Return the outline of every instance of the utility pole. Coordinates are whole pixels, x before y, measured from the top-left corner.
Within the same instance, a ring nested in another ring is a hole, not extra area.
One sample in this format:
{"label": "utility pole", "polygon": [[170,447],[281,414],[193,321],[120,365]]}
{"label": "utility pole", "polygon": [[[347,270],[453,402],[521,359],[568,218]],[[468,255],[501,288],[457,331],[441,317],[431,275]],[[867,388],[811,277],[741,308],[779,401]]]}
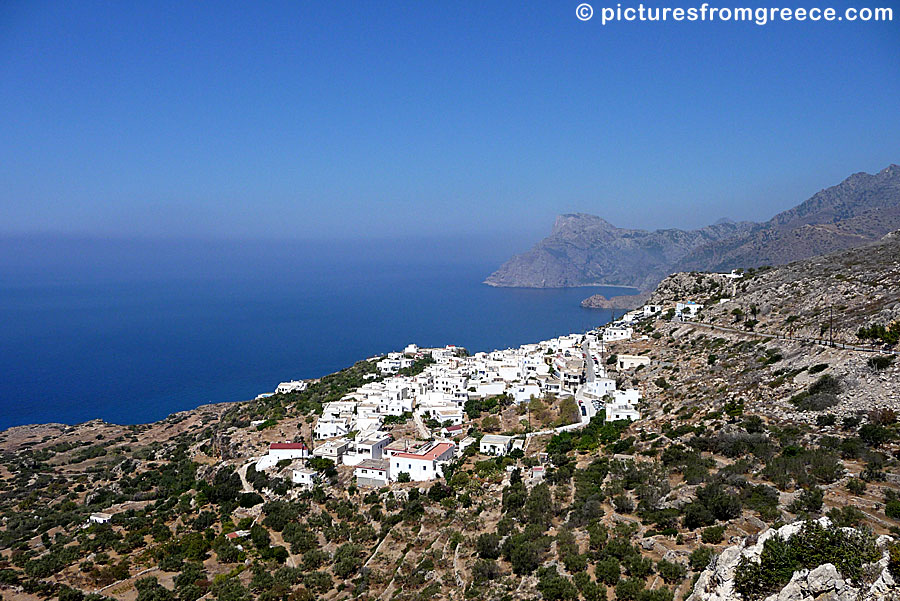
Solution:
{"label": "utility pole", "polygon": [[528,408],[527,406],[528,420],[528,428],[529,434],[532,430],[532,427],[530,414],[530,410],[531,400],[533,400],[533,394],[530,400],[529,398]]}
{"label": "utility pole", "polygon": [[830,321],[829,325],[830,335],[830,346],[834,347],[833,336],[833,305],[831,305],[830,308]]}

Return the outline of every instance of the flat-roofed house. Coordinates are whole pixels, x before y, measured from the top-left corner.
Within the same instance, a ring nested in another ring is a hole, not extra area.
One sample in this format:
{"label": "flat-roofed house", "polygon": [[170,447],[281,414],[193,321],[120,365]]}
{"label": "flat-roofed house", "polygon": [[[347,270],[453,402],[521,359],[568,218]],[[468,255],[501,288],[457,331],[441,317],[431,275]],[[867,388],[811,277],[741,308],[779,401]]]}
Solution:
{"label": "flat-roofed house", "polygon": [[319,474],[314,470],[306,468],[298,468],[293,470],[292,471],[292,482],[306,488],[312,488],[319,480]]}
{"label": "flat-roofed house", "polygon": [[389,461],[385,459],[365,459],[355,468],[354,473],[358,487],[379,487],[386,486],[389,482]]}
{"label": "flat-roofed house", "polygon": [[313,450],[313,456],[321,458],[330,459],[337,465],[341,463],[341,458],[347,451],[349,445],[348,441],[341,439],[328,441]]}
{"label": "flat-roofed house", "polygon": [[650,365],[651,361],[650,357],[623,354],[617,356],[617,365],[620,370],[626,370],[633,369],[637,367]]}
{"label": "flat-roofed house", "polygon": [[498,456],[508,453],[511,445],[512,437],[499,435],[492,435],[488,434],[483,436],[480,442],[479,449],[482,454]]}

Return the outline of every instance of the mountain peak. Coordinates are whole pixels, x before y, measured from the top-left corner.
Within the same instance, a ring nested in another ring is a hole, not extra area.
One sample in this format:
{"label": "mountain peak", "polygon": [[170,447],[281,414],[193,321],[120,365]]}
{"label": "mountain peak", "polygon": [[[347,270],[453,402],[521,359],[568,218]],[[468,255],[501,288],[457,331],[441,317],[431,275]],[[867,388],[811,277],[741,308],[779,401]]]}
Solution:
{"label": "mountain peak", "polygon": [[553,228],[552,235],[574,232],[581,232],[589,230],[615,231],[617,228],[602,218],[598,216],[585,213],[569,213],[559,215],[556,219]]}

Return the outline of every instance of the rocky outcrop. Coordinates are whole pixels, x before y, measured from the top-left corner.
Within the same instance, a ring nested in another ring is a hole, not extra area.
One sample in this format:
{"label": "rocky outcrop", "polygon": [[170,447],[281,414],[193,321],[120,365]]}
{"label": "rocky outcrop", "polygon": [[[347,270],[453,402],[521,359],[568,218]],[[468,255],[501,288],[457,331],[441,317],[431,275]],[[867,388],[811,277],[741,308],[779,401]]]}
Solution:
{"label": "rocky outcrop", "polygon": [[609,298],[599,294],[589,297],[581,302],[581,306],[585,308],[598,309],[617,309],[630,310],[641,306],[646,303],[650,296],[647,292],[636,295],[622,295]]}
{"label": "rocky outcrop", "polygon": [[[826,563],[809,570],[803,569],[794,573],[790,581],[778,592],[767,597],[764,601],[856,601],[864,599],[870,601],[888,601],[900,598],[900,589],[887,568],[889,559],[887,547],[894,540],[888,536],[882,536],[877,539],[877,545],[882,554],[881,559],[870,566],[866,573],[870,576],[863,582],[854,582],[844,579],[833,564]],[[735,589],[734,582],[736,571],[743,557],[757,562],[761,555],[765,541],[777,535],[786,540],[801,530],[804,522],[796,522],[777,529],[767,530],[754,539],[750,538],[740,545],[731,546],[722,551],[700,575],[687,601],[746,601]],[[817,522],[826,527],[831,526],[829,518],[820,518]]]}

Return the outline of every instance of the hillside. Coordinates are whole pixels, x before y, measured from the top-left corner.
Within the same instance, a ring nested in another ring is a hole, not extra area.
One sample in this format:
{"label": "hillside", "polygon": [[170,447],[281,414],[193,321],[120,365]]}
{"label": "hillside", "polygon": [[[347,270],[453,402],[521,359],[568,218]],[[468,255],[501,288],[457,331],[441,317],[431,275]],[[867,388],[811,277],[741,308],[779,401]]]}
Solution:
{"label": "hillside", "polygon": [[616,228],[601,218],[583,214],[558,216],[551,234],[529,251],[512,257],[484,282],[495,286],[562,287],[595,284],[624,285],[650,290],[669,273],[685,271],[719,271],[781,264],[869,243],[900,227],[900,166],[892,165],[874,175],[859,172],[835,186],[821,191],[796,207],[781,213],[764,223],[734,223],[725,221],[694,231],[670,229],[651,232]]}
{"label": "hillside", "polygon": [[[723,325],[747,327],[746,322],[751,320],[753,331],[777,335],[819,339],[826,338],[840,343],[859,345],[873,343],[874,339],[858,337],[859,329],[877,325],[886,326],[900,319],[900,230],[886,235],[877,242],[772,268],[748,271],[742,279],[736,281],[719,278],[713,274],[695,273],[674,274],[662,282],[651,297],[651,302],[664,302],[689,297],[709,304],[702,312],[703,321]],[[726,302],[719,302],[723,298],[731,299]]]}
{"label": "hillside", "polygon": [[[581,429],[528,436],[557,424],[572,398],[549,393],[517,406],[508,395],[468,400],[462,437],[502,432],[525,442],[506,456],[483,455],[474,443],[446,466],[443,478],[428,482],[393,482],[380,488],[358,487],[352,467],[320,459],[308,461],[321,482],[310,491],[291,483],[292,463],[257,472],[253,466],[273,441],[311,441],[326,401],[342,398],[365,382],[384,380],[373,361],[362,361],[294,392],[246,402],[206,406],[148,425],[123,426],[101,423],[16,427],[0,433],[0,593],[5,601],[310,601],[455,599],[593,601],[746,601],[844,598],[893,599],[900,593],[900,445],[900,362],[887,355],[822,345],[824,311],[841,297],[846,307],[834,311],[835,339],[854,336],[860,326],[890,338],[890,320],[900,318],[900,234],[866,247],[746,274],[735,281],[716,274],[682,273],[666,278],[652,296],[665,310],[632,323],[633,337],[611,343],[595,356],[617,383],[642,392],[637,422],[605,422],[601,413]],[[689,299],[703,304],[698,324],[673,320],[674,302]],[[415,438],[421,427],[403,415],[384,426],[396,440]],[[625,354],[649,358],[649,364],[629,369],[616,361]],[[95,512],[109,513],[109,523],[88,522]],[[774,337],[792,326],[791,338]]]}

